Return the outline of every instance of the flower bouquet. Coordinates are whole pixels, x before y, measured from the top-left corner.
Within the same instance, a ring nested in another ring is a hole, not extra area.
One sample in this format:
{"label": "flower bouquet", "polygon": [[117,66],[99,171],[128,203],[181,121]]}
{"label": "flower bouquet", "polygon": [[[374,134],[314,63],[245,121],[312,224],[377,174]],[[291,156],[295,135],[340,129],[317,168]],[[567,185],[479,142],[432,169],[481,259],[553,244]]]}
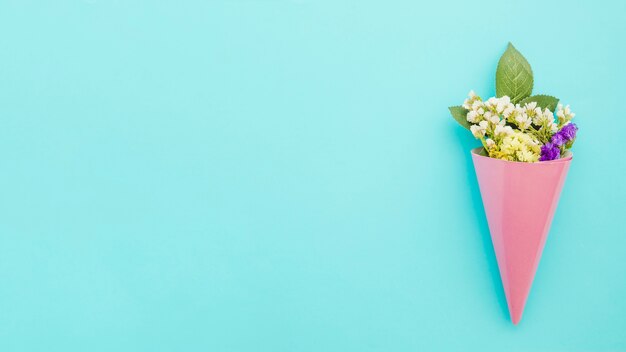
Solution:
{"label": "flower bouquet", "polygon": [[519,51],[510,43],[498,63],[496,75],[496,96],[485,100],[471,91],[462,106],[449,107],[454,119],[481,141],[482,146],[471,151],[487,219],[512,322],[516,324],[520,321],[559,198],[572,158],[571,148],[576,138],[577,126],[571,122],[574,115],[568,106],[563,107],[557,98],[547,95],[532,95],[533,77],[531,66]]}

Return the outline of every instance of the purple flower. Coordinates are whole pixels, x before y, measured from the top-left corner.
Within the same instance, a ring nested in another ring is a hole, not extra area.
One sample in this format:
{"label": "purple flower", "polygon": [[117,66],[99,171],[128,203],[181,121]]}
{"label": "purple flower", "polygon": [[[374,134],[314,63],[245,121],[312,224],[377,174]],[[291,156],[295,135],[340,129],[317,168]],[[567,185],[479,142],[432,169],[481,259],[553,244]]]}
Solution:
{"label": "purple flower", "polygon": [[558,159],[560,156],[560,147],[550,142],[548,143],[547,143],[541,147],[541,156],[539,160],[542,161],[546,161]]}
{"label": "purple flower", "polygon": [[560,152],[556,157],[553,157],[555,153],[554,148],[558,148],[562,146],[575,139],[577,130],[578,129],[576,125],[572,123],[569,123],[561,128],[561,129],[551,137],[550,143],[547,143],[542,149],[542,158],[546,158],[541,160],[553,160],[559,157]]}
{"label": "purple flower", "polygon": [[550,142],[554,145],[559,146],[563,145],[567,142],[566,139],[561,132],[561,130],[553,135]]}
{"label": "purple flower", "polygon": [[561,129],[558,133],[559,134],[564,138],[566,142],[573,141],[576,137],[576,133],[578,129],[576,125],[573,123],[569,123],[564,126]]}

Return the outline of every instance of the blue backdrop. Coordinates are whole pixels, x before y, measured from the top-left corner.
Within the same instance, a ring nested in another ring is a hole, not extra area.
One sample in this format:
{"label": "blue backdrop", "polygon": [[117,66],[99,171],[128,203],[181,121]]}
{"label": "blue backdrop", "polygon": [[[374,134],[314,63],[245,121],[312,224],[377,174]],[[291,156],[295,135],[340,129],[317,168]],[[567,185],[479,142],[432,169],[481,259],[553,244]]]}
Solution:
{"label": "blue backdrop", "polygon": [[[626,73],[626,2],[526,1],[514,5],[493,1],[292,1],[2,0],[0,12],[0,351],[521,351],[626,351],[626,194],[623,119]],[[573,107],[580,130],[569,175],[522,322],[517,328],[510,323],[469,152],[478,143],[448,115],[447,106],[460,104],[471,88],[486,97],[493,94],[496,63],[510,40],[533,64],[536,93],[554,94]]]}

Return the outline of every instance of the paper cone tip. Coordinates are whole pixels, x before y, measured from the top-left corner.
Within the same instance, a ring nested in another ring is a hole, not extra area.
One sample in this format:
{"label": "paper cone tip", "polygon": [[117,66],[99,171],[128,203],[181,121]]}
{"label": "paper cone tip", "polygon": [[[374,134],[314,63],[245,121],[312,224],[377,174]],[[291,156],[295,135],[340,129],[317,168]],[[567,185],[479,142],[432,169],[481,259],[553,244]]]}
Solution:
{"label": "paper cone tip", "polygon": [[514,314],[516,315],[512,315],[511,318],[512,322],[514,325],[518,325],[521,320],[521,314]]}

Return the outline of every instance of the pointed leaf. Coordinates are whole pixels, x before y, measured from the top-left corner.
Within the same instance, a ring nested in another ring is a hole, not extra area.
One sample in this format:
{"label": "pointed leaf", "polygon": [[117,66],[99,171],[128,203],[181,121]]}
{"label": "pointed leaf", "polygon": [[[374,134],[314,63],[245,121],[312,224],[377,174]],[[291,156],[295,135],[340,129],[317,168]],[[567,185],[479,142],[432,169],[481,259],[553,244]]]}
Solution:
{"label": "pointed leaf", "polygon": [[521,53],[515,49],[516,48],[509,42],[507,49],[500,59],[498,65],[496,75],[496,93],[499,98],[506,95],[510,97],[512,102],[516,103],[527,97],[532,93],[533,83],[533,73],[530,65]]}
{"label": "pointed leaf", "polygon": [[547,108],[551,111],[555,111],[559,101],[559,99],[555,97],[547,95],[533,95],[525,98],[518,103],[523,104],[531,102],[536,102],[538,107],[543,109]]}
{"label": "pointed leaf", "polygon": [[466,117],[468,112],[469,111],[461,106],[451,106],[453,107],[449,107],[449,109],[453,117],[460,125],[469,130],[471,125],[467,120]]}

